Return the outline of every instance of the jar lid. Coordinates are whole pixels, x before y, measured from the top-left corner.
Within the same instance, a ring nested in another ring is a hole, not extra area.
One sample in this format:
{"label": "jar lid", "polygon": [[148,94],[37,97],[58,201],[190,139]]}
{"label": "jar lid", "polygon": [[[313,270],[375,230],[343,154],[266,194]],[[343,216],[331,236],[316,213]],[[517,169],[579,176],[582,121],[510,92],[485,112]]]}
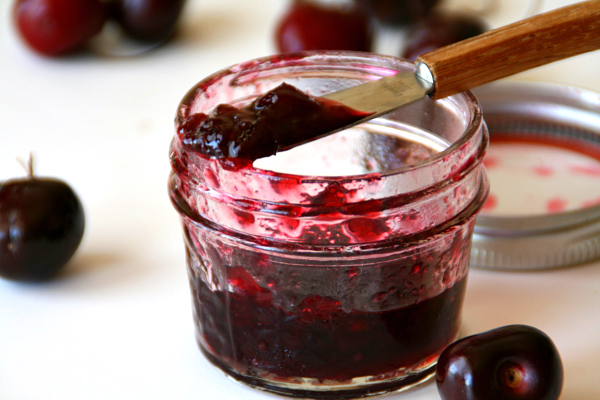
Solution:
{"label": "jar lid", "polygon": [[500,269],[531,269],[559,267],[583,263],[600,257],[600,94],[564,85],[528,82],[496,82],[473,91],[481,103],[486,123],[490,132],[490,147],[484,161],[491,183],[490,197],[477,219],[474,231],[470,266]]}

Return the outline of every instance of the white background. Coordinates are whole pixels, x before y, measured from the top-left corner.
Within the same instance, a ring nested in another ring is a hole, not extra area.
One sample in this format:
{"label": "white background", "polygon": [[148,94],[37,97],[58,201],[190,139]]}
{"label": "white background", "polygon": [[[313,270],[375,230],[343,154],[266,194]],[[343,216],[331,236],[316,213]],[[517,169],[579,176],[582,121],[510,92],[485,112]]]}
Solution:
{"label": "white background", "polygon": [[[269,395],[232,383],[210,365],[198,351],[194,337],[184,255],[178,218],[167,197],[168,153],[176,104],[190,87],[206,75],[232,64],[275,52],[272,36],[275,22],[287,3],[283,0],[189,0],[177,39],[155,50],[136,57],[110,57],[91,53],[60,59],[43,58],[29,51],[15,34],[11,20],[12,0],[0,0],[0,181],[25,174],[16,157],[25,159],[34,152],[37,175],[59,177],[73,186],[84,204],[87,220],[85,237],[77,253],[59,278],[44,284],[23,284],[0,280],[0,400],[90,399],[190,399],[221,400],[274,398]],[[600,399],[600,261],[561,270],[519,273],[471,270],[464,313],[463,335],[515,323],[534,325],[550,335],[561,352],[565,368],[563,400]],[[578,86],[600,92],[600,51],[595,52],[517,75],[510,79],[548,81]],[[487,18],[493,26],[512,22],[526,13],[523,0],[502,0]],[[429,383],[409,392],[384,397],[406,400],[439,399],[434,384]],[[543,11],[573,2],[564,0],[545,0]],[[479,1],[456,0],[450,6],[480,7]]]}

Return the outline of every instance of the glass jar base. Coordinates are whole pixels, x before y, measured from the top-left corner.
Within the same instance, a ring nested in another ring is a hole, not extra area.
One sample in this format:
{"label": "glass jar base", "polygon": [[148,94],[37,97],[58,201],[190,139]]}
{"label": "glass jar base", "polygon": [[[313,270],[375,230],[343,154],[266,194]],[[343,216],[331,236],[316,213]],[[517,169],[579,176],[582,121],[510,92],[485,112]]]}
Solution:
{"label": "glass jar base", "polygon": [[206,350],[201,348],[202,353],[214,366],[235,382],[259,390],[293,398],[312,399],[356,399],[404,391],[424,383],[432,378],[435,374],[436,362],[418,371],[407,372],[399,376],[395,376],[385,379],[377,379],[373,377],[367,377],[359,378],[347,383],[319,383],[315,380],[308,379],[272,380],[239,373],[215,357]]}

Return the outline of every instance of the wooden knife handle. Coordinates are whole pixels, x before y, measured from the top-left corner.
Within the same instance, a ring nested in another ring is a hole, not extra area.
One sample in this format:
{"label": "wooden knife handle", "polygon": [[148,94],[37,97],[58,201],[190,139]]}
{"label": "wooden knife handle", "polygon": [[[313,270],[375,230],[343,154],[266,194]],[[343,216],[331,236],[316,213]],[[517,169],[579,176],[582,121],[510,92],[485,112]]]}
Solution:
{"label": "wooden knife handle", "polygon": [[[542,14],[493,30],[472,38],[421,55],[417,60],[427,65],[432,73],[434,81],[434,91],[431,95],[434,99],[443,98],[513,74],[589,51],[600,49],[600,0],[592,0],[578,3]],[[600,65],[582,65],[582,68],[595,68],[600,72]]]}

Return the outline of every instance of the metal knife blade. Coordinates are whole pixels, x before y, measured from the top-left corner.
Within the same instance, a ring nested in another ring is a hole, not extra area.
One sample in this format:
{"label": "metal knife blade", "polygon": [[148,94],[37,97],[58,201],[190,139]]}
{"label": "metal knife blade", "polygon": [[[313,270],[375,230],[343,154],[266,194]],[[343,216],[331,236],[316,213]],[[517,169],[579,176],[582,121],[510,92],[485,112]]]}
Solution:
{"label": "metal knife blade", "polygon": [[372,113],[367,119],[372,119],[401,107],[417,101],[423,98],[433,90],[433,82],[429,82],[418,76],[415,72],[409,71],[403,71],[391,76],[381,78],[375,81],[365,83],[358,85],[322,96],[324,98],[338,102],[356,110]]}

